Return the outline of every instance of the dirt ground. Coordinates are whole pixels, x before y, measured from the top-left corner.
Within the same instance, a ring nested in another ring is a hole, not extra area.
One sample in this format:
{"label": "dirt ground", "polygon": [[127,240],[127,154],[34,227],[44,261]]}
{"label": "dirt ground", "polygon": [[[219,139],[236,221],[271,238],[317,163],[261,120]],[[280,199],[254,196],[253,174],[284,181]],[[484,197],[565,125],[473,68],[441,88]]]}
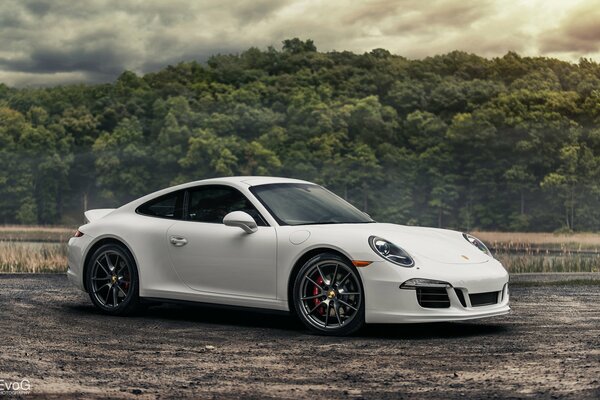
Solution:
{"label": "dirt ground", "polygon": [[[397,398],[600,398],[600,286],[588,285],[580,286],[516,287],[511,291],[513,312],[509,316],[476,322],[399,326],[370,326],[350,338],[335,338],[310,335],[290,316],[189,306],[165,305],[151,308],[143,315],[130,318],[108,317],[96,312],[86,295],[69,286],[63,275],[0,275],[0,384],[28,379],[32,390],[22,398],[108,397],[149,398],[359,398],[374,399]],[[0,385],[0,396],[9,394]],[[5,398],[16,398],[15,392]]]}

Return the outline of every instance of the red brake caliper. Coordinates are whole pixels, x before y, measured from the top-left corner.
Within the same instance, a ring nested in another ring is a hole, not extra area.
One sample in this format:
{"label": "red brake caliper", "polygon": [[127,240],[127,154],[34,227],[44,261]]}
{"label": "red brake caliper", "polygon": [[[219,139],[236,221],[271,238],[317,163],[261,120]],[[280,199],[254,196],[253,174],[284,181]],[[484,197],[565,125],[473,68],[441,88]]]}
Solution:
{"label": "red brake caliper", "polygon": [[123,286],[123,288],[126,292],[129,288],[131,279],[130,278],[128,271],[125,272],[123,276],[124,280],[126,280],[126,282]]}
{"label": "red brake caliper", "polygon": [[[313,292],[312,290],[313,295],[318,295],[321,291],[321,289],[316,285],[314,285]],[[323,285],[324,282],[321,276],[317,276],[316,283],[319,285]],[[316,310],[320,315],[324,315],[325,313],[324,307],[320,307]],[[316,306],[322,302],[319,298],[315,298],[314,301],[314,305]]]}

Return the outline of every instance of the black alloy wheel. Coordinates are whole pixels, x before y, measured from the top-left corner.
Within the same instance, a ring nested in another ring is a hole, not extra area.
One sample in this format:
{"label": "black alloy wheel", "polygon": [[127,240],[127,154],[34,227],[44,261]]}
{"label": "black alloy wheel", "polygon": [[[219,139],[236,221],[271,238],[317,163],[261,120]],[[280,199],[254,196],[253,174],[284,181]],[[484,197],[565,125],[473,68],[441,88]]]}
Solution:
{"label": "black alloy wheel", "polygon": [[127,315],[132,314],[138,310],[140,305],[139,292],[139,282],[137,270],[134,260],[127,248],[118,244],[107,244],[98,248],[92,256],[86,269],[86,286],[91,299],[95,306],[105,313],[113,315]]}
{"label": "black alloy wheel", "polygon": [[358,272],[352,264],[338,255],[330,253],[323,253],[312,258],[303,265],[296,277],[293,289],[293,302],[296,313],[302,322],[313,332],[326,335],[349,335],[363,326],[365,319],[364,293]]}

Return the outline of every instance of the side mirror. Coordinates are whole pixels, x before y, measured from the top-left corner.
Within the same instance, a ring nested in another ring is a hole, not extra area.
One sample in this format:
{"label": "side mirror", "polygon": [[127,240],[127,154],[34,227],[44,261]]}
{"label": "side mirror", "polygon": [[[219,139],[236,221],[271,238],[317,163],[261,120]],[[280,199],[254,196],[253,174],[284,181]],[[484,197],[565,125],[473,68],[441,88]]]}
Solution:
{"label": "side mirror", "polygon": [[255,221],[248,213],[241,211],[235,211],[226,215],[223,220],[223,224],[227,226],[239,227],[249,234],[256,232],[258,230],[257,225]]}

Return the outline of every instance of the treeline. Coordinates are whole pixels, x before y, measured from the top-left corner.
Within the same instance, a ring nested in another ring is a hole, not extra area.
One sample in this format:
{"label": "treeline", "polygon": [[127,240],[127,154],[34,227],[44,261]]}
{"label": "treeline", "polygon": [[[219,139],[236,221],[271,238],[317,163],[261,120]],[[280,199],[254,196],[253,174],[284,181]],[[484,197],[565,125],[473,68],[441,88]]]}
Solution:
{"label": "treeline", "polygon": [[215,55],[205,64],[186,62],[141,76],[126,71],[112,84],[15,89],[0,84],[0,223],[54,224],[80,222],[83,208],[115,206],[156,189],[186,181],[226,175],[275,175],[308,179],[325,185],[381,221],[471,229],[532,230],[600,230],[600,65],[583,58],[577,65],[555,59],[522,57],[511,52],[500,58],[488,59],[458,51],[421,60],[410,60],[379,49],[360,55],[349,52],[318,52],[312,41],[284,40],[282,50],[251,48],[237,55]]}

